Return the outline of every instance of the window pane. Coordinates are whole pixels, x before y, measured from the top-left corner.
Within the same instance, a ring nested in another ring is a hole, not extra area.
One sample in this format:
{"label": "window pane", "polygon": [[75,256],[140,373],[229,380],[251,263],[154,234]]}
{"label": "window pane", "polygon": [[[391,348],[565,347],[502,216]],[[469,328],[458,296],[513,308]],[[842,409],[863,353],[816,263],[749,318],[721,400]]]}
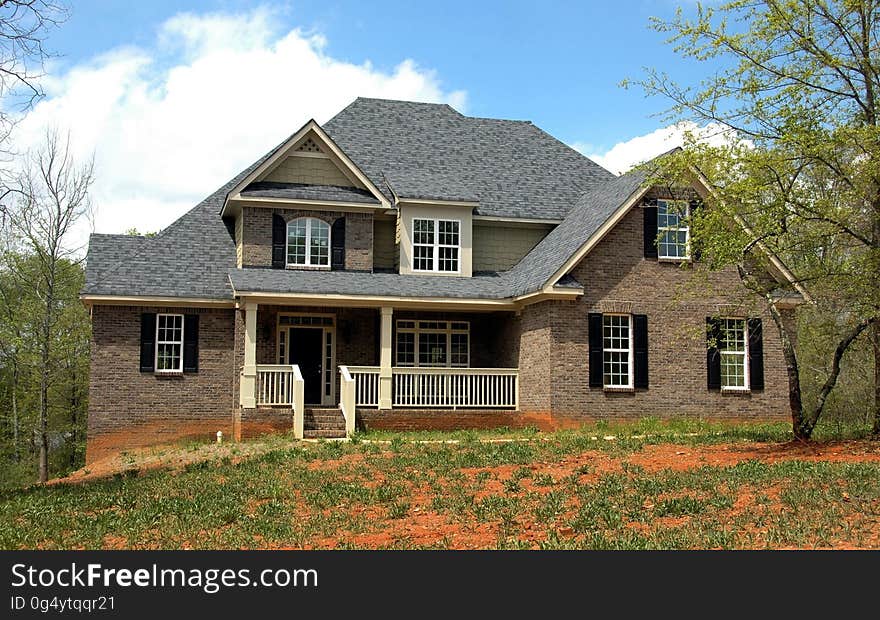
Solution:
{"label": "window pane", "polygon": [[308,222],[311,229],[310,264],[315,265],[324,266],[329,265],[329,226],[326,222],[316,219],[309,219]]}
{"label": "window pane", "polygon": [[603,316],[603,365],[604,385],[611,387],[630,387],[630,367],[629,363],[630,339],[630,317],[626,315],[607,315]]}
{"label": "window pane", "polygon": [[439,247],[439,271],[453,272],[458,271],[458,253],[459,251],[457,247]]}
{"label": "window pane", "polygon": [[288,237],[287,264],[303,265],[306,264],[306,238],[307,220],[303,218],[288,222]]}
{"label": "window pane", "polygon": [[720,352],[721,372],[721,382],[722,388],[747,388],[746,373],[747,349],[745,319],[723,319],[721,323],[721,331],[718,346]]}
{"label": "window pane", "polygon": [[419,344],[419,366],[447,366],[447,333],[423,332],[419,334],[418,342]]}
{"label": "window pane", "polygon": [[414,243],[421,244],[429,244],[433,245],[434,241],[434,220],[415,219],[414,222]]}
{"label": "window pane", "polygon": [[414,269],[419,270],[433,270],[433,246],[414,246]]}
{"label": "window pane", "polygon": [[469,338],[467,333],[451,333],[451,365],[456,366],[467,367],[469,363],[468,346],[469,348]]}
{"label": "window pane", "polygon": [[660,256],[666,258],[683,258],[687,256],[687,230],[668,230],[660,233],[659,248]]}
{"label": "window pane", "polygon": [[441,220],[439,223],[439,236],[438,243],[441,245],[448,245],[455,246],[459,245],[459,223],[456,221],[451,221]]}
{"label": "window pane", "polygon": [[411,332],[397,332],[397,365],[402,366],[413,366],[415,362],[415,334]]}

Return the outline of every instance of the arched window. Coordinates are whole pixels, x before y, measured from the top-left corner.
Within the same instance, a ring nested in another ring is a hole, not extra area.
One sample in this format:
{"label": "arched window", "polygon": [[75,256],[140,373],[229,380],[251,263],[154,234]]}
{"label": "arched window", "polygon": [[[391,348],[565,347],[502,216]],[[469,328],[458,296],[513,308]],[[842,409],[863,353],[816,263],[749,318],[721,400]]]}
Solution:
{"label": "arched window", "polygon": [[287,246],[286,251],[287,265],[304,266],[330,266],[330,226],[325,222],[316,218],[304,217],[291,220],[287,225]]}

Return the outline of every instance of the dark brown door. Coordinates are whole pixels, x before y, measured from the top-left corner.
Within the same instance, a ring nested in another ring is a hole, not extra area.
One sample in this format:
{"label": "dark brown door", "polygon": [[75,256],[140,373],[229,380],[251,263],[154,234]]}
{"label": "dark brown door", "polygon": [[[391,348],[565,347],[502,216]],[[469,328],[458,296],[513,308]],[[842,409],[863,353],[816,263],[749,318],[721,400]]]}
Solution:
{"label": "dark brown door", "polygon": [[291,328],[289,332],[290,353],[289,358],[289,363],[298,365],[302,374],[304,382],[304,398],[305,404],[321,404],[323,387],[322,366],[323,330],[312,328]]}

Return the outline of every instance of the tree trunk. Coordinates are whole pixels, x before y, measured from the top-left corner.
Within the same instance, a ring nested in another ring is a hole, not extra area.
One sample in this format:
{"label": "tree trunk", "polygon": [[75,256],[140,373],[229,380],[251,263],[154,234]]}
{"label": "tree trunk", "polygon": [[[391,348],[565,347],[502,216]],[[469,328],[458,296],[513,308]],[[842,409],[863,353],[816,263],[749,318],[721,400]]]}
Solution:
{"label": "tree trunk", "polygon": [[40,378],[40,443],[39,466],[39,483],[46,483],[48,479],[48,393],[50,368],[51,323],[54,300],[54,291],[55,281],[54,272],[55,268],[54,263],[49,267],[49,276],[47,280],[47,290],[44,313],[42,322],[40,350],[41,367]]}
{"label": "tree trunk", "polygon": [[873,421],[872,434],[876,437],[880,437],[880,322],[876,322],[872,327],[872,343],[874,355],[874,386]]}
{"label": "tree trunk", "polygon": [[783,351],[783,355],[786,367],[789,389],[789,406],[792,422],[792,430],[796,440],[809,441],[814,425],[810,424],[804,413],[798,363],[796,352],[783,317],[774,304],[769,302],[769,310],[779,333]]}
{"label": "tree trunk", "polygon": [[20,425],[19,421],[17,395],[18,373],[17,364],[13,363],[12,375],[11,398],[12,413],[13,435],[13,458],[16,463],[20,460],[19,443],[19,432]]}
{"label": "tree trunk", "polygon": [[73,447],[70,452],[69,461],[71,467],[75,467],[77,463],[76,447],[77,445],[77,432],[78,414],[79,398],[77,386],[77,374],[74,367],[69,365],[69,369],[71,385],[70,405],[71,419],[71,444]]}

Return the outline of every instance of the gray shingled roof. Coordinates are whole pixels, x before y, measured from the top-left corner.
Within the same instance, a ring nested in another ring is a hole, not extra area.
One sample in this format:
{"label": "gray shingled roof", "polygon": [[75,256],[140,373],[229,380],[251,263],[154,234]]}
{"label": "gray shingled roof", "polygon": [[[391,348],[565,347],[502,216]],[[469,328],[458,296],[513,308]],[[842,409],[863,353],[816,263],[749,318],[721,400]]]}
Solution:
{"label": "gray shingled roof", "polygon": [[553,274],[561,268],[565,263],[631,195],[642,187],[649,174],[641,168],[614,179],[608,183],[581,196],[570,214],[529,252],[521,261],[505,274],[510,281],[511,294],[515,296],[532,292],[541,288]]}
{"label": "gray shingled roof", "polygon": [[404,102],[359,98],[323,126],[325,131],[377,187],[386,192],[389,182],[399,196],[453,198],[480,201],[475,214],[508,217],[562,219],[584,192],[612,179],[614,175],[529,122],[468,117],[445,105]]}
{"label": "gray shingled roof", "polygon": [[[642,186],[647,176],[646,172],[638,170],[619,177],[602,187],[583,195],[569,216],[553,230],[515,267],[499,274],[475,274],[472,278],[347,272],[307,271],[260,269],[231,269],[229,275],[236,293],[283,293],[437,297],[488,299],[504,299],[538,291],[616,210]],[[581,284],[568,274],[557,283],[558,288],[581,288]]]}
{"label": "gray shingled roof", "polygon": [[505,297],[502,276],[483,274],[472,277],[409,275],[394,273],[377,273],[334,271],[307,271],[261,268],[229,269],[229,276],[236,293],[275,293],[328,294],[374,296],[496,299]]}
{"label": "gray shingled roof", "polygon": [[275,198],[297,200],[311,200],[345,202],[379,205],[380,201],[369,191],[357,188],[326,185],[310,185],[295,183],[265,182],[256,182],[248,185],[240,194],[245,198]]}
{"label": "gray shingled roof", "polygon": [[[266,285],[264,291],[315,292],[369,291],[374,294],[496,298],[535,290],[567,259],[577,239],[591,227],[596,228],[614,208],[609,206],[629,185],[528,122],[465,117],[446,105],[358,99],[323,126],[329,135],[390,199],[386,175],[409,197],[479,200],[478,214],[534,218],[561,219],[577,204],[576,224],[561,224],[515,268],[498,276],[480,275],[464,278],[333,272],[293,272],[251,269],[232,272],[238,291]],[[83,294],[94,295],[177,297],[231,299],[230,270],[236,263],[232,231],[218,215],[228,192],[281,147],[283,142],[153,238],[119,235],[91,235]],[[608,191],[584,192],[607,184]]]}

